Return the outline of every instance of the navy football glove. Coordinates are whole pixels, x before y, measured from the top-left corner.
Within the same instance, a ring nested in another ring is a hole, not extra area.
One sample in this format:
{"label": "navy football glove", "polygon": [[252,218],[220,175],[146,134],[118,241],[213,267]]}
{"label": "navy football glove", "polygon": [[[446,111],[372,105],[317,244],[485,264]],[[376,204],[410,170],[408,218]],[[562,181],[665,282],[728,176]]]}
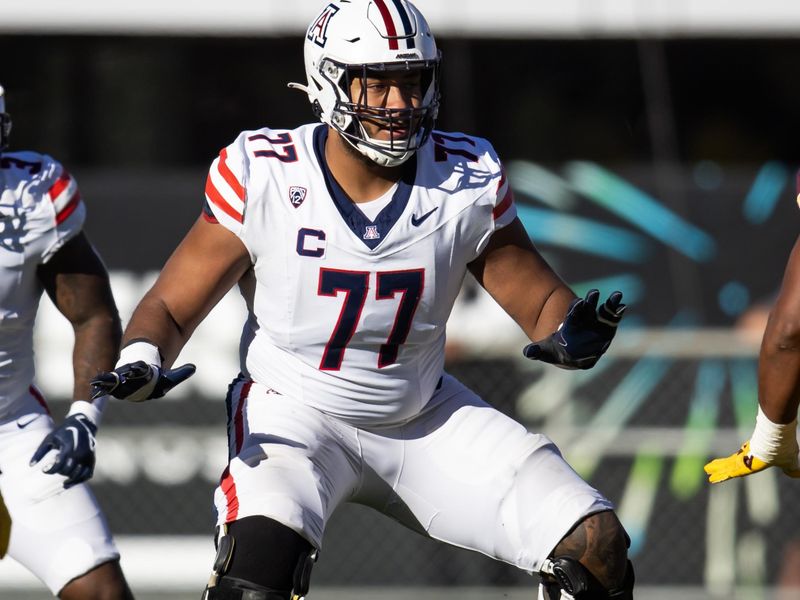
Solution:
{"label": "navy football glove", "polygon": [[132,363],[124,364],[111,371],[98,374],[91,382],[93,399],[106,394],[116,398],[133,402],[139,402],[164,396],[168,391],[194,374],[196,367],[192,364],[186,364],[174,369],[164,369],[142,361],[137,361]]}
{"label": "navy football glove", "polygon": [[30,461],[30,466],[37,465],[52,449],[58,453],[53,464],[44,469],[45,473],[52,474],[57,473],[66,477],[63,488],[68,488],[92,478],[95,464],[95,454],[97,425],[92,418],[81,412],[74,412],[66,417],[63,423],[48,434],[34,453]]}
{"label": "navy football glove", "polygon": [[544,339],[527,345],[523,350],[523,354],[530,359],[543,361],[565,369],[587,369],[592,368],[611,343],[626,306],[621,303],[622,293],[618,291],[613,292],[598,310],[597,306],[599,297],[599,290],[591,289],[584,299],[574,299],[570,305],[566,317],[555,333]]}

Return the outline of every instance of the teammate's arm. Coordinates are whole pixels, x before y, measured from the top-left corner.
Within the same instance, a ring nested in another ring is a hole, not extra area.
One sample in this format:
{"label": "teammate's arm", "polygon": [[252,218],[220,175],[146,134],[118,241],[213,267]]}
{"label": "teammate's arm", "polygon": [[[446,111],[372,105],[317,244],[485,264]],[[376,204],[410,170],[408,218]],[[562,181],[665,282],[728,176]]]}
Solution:
{"label": "teammate's arm", "polygon": [[759,363],[759,403],[764,413],[771,421],[781,424],[789,424],[796,420],[800,401],[800,238],[798,238],[790,255],[779,294],[768,321],[760,350]]}
{"label": "teammate's arm", "polygon": [[621,302],[622,294],[616,291],[598,308],[599,291],[591,290],[584,299],[578,299],[535,249],[518,217],[510,224],[494,233],[483,253],[470,264],[470,270],[479,282],[522,328],[532,341],[523,351],[526,357],[569,369],[590,369],[605,351],[613,338],[625,307]]}
{"label": "teammate's arm", "polygon": [[120,321],[105,267],[83,232],[70,240],[45,263],[38,267],[37,275],[57,309],[72,323],[75,339],[73,351],[74,401],[64,422],[47,436],[32,457],[31,463],[36,464],[51,450],[57,450],[57,458],[45,471],[49,473],[59,473],[66,476],[65,487],[87,480],[92,476],[95,461],[94,446],[104,399],[97,399],[93,404],[90,400],[90,379],[99,372],[112,368],[119,346],[121,335]]}
{"label": "teammate's arm", "polygon": [[125,331],[122,350],[115,371],[101,374],[93,382],[97,391],[109,393],[117,398],[138,401],[159,397],[193,373],[194,365],[185,365],[176,369],[168,370],[197,326],[224,295],[242,276],[251,265],[249,253],[243,243],[232,233],[219,224],[209,222],[200,217],[166,263],[153,287],[147,292],[135,310]]}
{"label": "teammate's arm", "polygon": [[120,318],[114,301],[106,268],[84,233],[79,233],[54,254],[50,260],[38,267],[38,276],[46,291],[56,307],[71,323],[75,336],[73,353],[74,386],[73,395],[75,399],[89,399],[91,378],[98,372],[112,367],[119,347],[121,335]]}
{"label": "teammate's arm", "polygon": [[768,319],[759,354],[759,409],[754,432],[749,441],[745,442],[738,452],[728,457],[713,460],[704,467],[711,482],[716,483],[734,477],[744,476],[774,466],[781,467],[788,476],[800,477],[796,434],[798,407],[800,400],[800,238],[798,238],[788,260],[779,294]]}

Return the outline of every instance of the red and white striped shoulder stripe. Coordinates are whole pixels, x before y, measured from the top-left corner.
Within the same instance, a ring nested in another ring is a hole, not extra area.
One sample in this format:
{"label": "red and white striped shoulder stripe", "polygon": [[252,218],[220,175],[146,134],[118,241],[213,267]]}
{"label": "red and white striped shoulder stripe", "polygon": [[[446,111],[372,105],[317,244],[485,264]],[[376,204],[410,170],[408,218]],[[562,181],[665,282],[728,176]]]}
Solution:
{"label": "red and white striped shoulder stripe", "polygon": [[502,175],[497,187],[497,197],[502,199],[496,205],[493,210],[493,219],[497,220],[508,211],[508,209],[512,207],[514,200],[513,192],[509,184],[505,171],[503,169]]}
{"label": "red and white striped shoulder stripe", "polygon": [[245,189],[228,164],[228,158],[227,149],[223,149],[217,159],[212,163],[207,180],[205,190],[207,201],[238,222],[242,224],[245,201]]}
{"label": "red and white striped shoulder stripe", "polygon": [[81,196],[76,182],[66,170],[62,168],[62,172],[55,182],[49,189],[47,193],[54,207],[56,218],[56,223],[61,224],[74,213],[80,204],[81,200]]}

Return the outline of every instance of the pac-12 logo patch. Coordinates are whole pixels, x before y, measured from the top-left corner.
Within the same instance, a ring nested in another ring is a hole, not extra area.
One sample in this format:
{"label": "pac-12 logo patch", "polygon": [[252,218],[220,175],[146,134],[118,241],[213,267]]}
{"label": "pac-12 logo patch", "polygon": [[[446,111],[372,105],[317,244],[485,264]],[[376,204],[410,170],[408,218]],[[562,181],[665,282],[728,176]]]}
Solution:
{"label": "pac-12 logo patch", "polygon": [[327,40],[327,29],[331,18],[338,12],[340,8],[330,3],[322,12],[310,27],[308,31],[307,38],[321,47],[325,47]]}
{"label": "pac-12 logo patch", "polygon": [[301,205],[306,197],[307,193],[307,189],[303,187],[299,186],[291,186],[289,189],[289,199],[292,205],[297,208]]}

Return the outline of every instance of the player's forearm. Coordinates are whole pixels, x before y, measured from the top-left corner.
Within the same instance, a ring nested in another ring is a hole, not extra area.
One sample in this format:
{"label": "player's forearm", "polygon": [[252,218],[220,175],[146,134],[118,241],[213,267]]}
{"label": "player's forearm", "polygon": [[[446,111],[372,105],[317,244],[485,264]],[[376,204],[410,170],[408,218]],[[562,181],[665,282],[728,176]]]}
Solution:
{"label": "player's forearm", "polygon": [[800,324],[785,318],[777,311],[770,319],[762,344],[759,361],[759,402],[764,413],[774,423],[789,423],[796,418],[800,401]]}
{"label": "player's forearm", "polygon": [[101,372],[111,370],[114,366],[118,354],[122,334],[120,320],[116,311],[98,314],[74,326],[75,341],[73,351],[73,361],[74,383],[73,398],[80,400],[87,400],[90,396],[90,380]]}
{"label": "player's forearm", "polygon": [[486,249],[469,267],[476,279],[508,314],[514,319],[532,341],[549,335],[555,331],[565,316],[570,303],[575,297],[573,293],[544,260],[533,245],[521,222],[517,219],[506,227],[494,233]]}
{"label": "player's forearm", "polygon": [[526,332],[532,341],[545,337],[553,333],[559,326],[564,319],[571,302],[575,297],[574,293],[565,284],[558,284],[547,297],[535,322],[530,330],[526,328]]}
{"label": "player's forearm", "polygon": [[795,243],[786,266],[780,291],[769,318],[762,342],[759,359],[759,402],[763,412],[773,423],[791,423],[797,416],[800,388],[800,236]]}
{"label": "player's forearm", "polygon": [[145,340],[156,346],[161,354],[163,367],[170,366],[174,361],[189,338],[193,329],[178,322],[166,304],[160,298],[147,294],[135,310],[125,331],[122,342],[123,347],[136,340]]}

